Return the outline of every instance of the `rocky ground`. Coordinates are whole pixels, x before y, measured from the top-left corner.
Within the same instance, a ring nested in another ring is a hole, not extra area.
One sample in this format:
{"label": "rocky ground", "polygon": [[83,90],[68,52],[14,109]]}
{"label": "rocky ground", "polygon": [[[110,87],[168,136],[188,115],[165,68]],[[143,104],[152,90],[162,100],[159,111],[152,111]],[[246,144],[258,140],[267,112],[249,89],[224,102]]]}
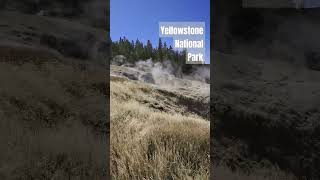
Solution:
{"label": "rocky ground", "polygon": [[111,70],[110,72],[111,76],[119,76],[124,77],[128,79],[140,81],[148,84],[153,87],[161,89],[180,94],[187,97],[203,102],[205,104],[209,104],[210,92],[210,84],[201,81],[195,80],[178,78],[171,74],[160,68],[150,67],[133,67],[117,66],[111,65]]}

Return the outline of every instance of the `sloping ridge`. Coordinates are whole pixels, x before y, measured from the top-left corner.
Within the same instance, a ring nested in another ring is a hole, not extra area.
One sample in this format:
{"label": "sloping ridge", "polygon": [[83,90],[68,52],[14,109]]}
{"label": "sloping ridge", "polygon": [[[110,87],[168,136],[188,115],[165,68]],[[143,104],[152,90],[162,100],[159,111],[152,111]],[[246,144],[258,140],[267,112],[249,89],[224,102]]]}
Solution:
{"label": "sloping ridge", "polygon": [[43,49],[49,49],[66,57],[81,60],[89,60],[96,63],[105,64],[106,60],[109,56],[109,45],[110,41],[108,32],[101,29],[94,28],[80,23],[58,18],[24,14],[16,12],[4,11],[0,11],[0,35],[1,41],[0,43],[7,46],[12,45],[16,46],[20,45],[26,47],[26,46]]}
{"label": "sloping ridge", "polygon": [[294,0],[242,0],[243,2],[243,6],[245,7],[262,8],[295,8],[297,6]]}

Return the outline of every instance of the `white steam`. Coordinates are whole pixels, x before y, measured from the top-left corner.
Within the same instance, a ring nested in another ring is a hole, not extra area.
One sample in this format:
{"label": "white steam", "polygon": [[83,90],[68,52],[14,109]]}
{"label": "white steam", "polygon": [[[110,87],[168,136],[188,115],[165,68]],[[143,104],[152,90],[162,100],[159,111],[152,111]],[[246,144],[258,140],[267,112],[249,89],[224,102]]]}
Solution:
{"label": "white steam", "polygon": [[198,81],[209,83],[210,77],[210,69],[209,67],[199,66],[194,66],[192,67],[192,71],[188,74],[181,74],[180,78],[176,77],[177,71],[180,71],[180,68],[176,67],[168,60],[166,60],[162,62],[157,62],[155,63],[150,59],[144,61],[142,60],[135,63],[135,67],[134,68],[145,73],[143,76],[140,76],[139,80],[144,81],[146,77],[150,79],[151,77],[154,81],[154,85],[155,84],[163,86],[183,86],[187,85],[185,80]]}

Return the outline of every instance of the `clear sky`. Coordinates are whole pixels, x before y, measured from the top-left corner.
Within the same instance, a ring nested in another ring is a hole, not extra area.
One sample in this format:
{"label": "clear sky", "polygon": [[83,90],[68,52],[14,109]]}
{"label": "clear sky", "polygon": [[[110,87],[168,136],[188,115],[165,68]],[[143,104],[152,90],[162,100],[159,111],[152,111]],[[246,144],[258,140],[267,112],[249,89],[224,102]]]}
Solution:
{"label": "clear sky", "polygon": [[[111,22],[110,26],[111,32],[111,39],[116,42],[121,37],[125,36],[130,40],[134,40],[138,39],[145,43],[149,39],[155,47],[158,43],[159,35],[159,22],[178,21],[176,22],[193,21],[202,21],[206,23],[206,63],[210,63],[210,0],[110,0],[111,11],[110,9]],[[168,45],[172,45],[172,40],[168,39],[163,39]]]}

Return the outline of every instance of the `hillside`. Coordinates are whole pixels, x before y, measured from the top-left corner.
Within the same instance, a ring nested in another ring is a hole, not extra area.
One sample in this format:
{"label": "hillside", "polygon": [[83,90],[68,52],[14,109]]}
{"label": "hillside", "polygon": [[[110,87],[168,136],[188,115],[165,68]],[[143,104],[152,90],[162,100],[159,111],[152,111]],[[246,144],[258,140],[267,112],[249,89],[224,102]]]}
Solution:
{"label": "hillside", "polygon": [[11,9],[10,11],[0,10],[0,73],[0,91],[1,95],[0,102],[0,179],[50,179],[54,180],[75,179],[104,179],[108,176],[107,151],[109,125],[107,119],[108,108],[107,103],[107,85],[108,73],[106,69],[106,61],[108,57],[108,32],[79,22],[53,17],[40,16],[33,14],[25,14]]}
{"label": "hillside", "polygon": [[209,169],[210,165],[209,152],[209,131],[210,125],[208,120],[209,94],[209,89],[205,92],[198,92],[199,86],[208,86],[208,84],[189,80],[178,79],[173,77],[169,78],[164,74],[157,76],[148,75],[155,80],[146,82],[143,78],[149,71],[130,67],[111,66],[111,82],[110,86],[111,100],[111,164],[112,178],[118,179],[208,179],[210,174]]}
{"label": "hillside", "polygon": [[[286,170],[299,174],[311,173],[310,176],[317,176],[316,163],[319,156],[315,154],[311,158],[309,155],[318,151],[318,146],[316,142],[318,141],[319,99],[320,86],[319,85],[319,72],[310,70],[299,65],[294,65],[288,62],[284,62],[273,60],[266,61],[242,56],[237,56],[225,55],[217,53],[222,61],[216,63],[215,81],[212,104],[215,112],[215,138],[219,139],[223,141],[227,139],[236,137],[240,147],[238,147],[242,157],[240,161],[245,161],[249,159],[253,161],[259,161],[266,159]],[[218,144],[216,153],[219,154],[219,146]],[[235,145],[228,144],[225,148]],[[239,164],[235,167],[242,168]],[[240,149],[242,145],[246,149]]]}
{"label": "hillside", "polygon": [[80,60],[85,64],[89,60],[96,64],[99,63],[104,66],[109,55],[109,44],[108,32],[104,30],[95,28],[81,24],[81,23],[64,19],[34,15],[22,14],[18,12],[4,11],[0,11],[0,25],[1,29],[0,34],[1,40],[0,45],[18,47],[29,47],[35,49],[41,49],[42,51],[46,51],[59,57],[60,56]]}
{"label": "hillside", "polygon": [[[111,94],[111,169],[113,178],[124,179],[199,179],[209,179],[209,167],[215,167],[209,165],[218,165],[215,170],[211,172],[218,179],[242,180],[247,179],[263,180],[276,179],[295,179],[294,176],[283,171],[273,164],[266,161],[263,163],[251,163],[249,159],[244,159],[241,162],[242,154],[238,152],[238,143],[234,142],[229,146],[223,146],[224,144],[214,147],[215,154],[209,163],[209,134],[215,132],[210,132],[209,113],[209,85],[204,82],[194,80],[178,78],[165,73],[150,73],[149,68],[117,66],[111,65],[111,82],[110,86]],[[248,171],[240,171],[233,172],[233,169],[229,167],[230,163],[238,163],[246,165]],[[227,143],[218,138],[211,138],[212,141]],[[144,78],[147,74],[149,78]],[[155,81],[150,81],[151,77]]]}
{"label": "hillside", "polygon": [[202,179],[208,179],[209,173],[209,121],[203,118],[190,110],[188,103],[196,100],[179,94],[160,89],[144,84],[125,79],[126,78],[112,76],[110,85],[111,95],[111,165],[112,177],[116,179]]}
{"label": "hillside", "polygon": [[299,7],[298,4],[295,3],[300,1],[290,0],[271,0],[267,1],[261,0],[243,0],[243,5],[244,7],[259,8],[294,8]]}
{"label": "hillside", "polygon": [[[224,9],[216,12],[216,36],[213,54],[213,83],[211,104],[214,121],[214,137],[216,141],[212,143],[216,149],[213,153],[218,164],[222,160],[219,156],[226,158],[229,162],[228,167],[241,170],[246,172],[251,170],[254,164],[266,161],[292,174],[301,179],[319,179],[318,163],[319,159],[319,105],[320,99],[319,72],[319,38],[318,31],[320,26],[317,20],[319,16],[319,9],[306,9],[301,11],[292,9],[249,9],[241,8],[240,1],[226,1],[215,8]],[[233,153],[225,153],[225,149],[233,149]]]}
{"label": "hillside", "polygon": [[59,19],[65,19],[83,24],[89,26],[101,29],[107,29],[109,10],[109,5],[108,1],[92,0],[70,0],[66,1],[58,0],[0,0],[0,11],[12,11],[30,15],[44,16],[49,17],[55,17]]}

